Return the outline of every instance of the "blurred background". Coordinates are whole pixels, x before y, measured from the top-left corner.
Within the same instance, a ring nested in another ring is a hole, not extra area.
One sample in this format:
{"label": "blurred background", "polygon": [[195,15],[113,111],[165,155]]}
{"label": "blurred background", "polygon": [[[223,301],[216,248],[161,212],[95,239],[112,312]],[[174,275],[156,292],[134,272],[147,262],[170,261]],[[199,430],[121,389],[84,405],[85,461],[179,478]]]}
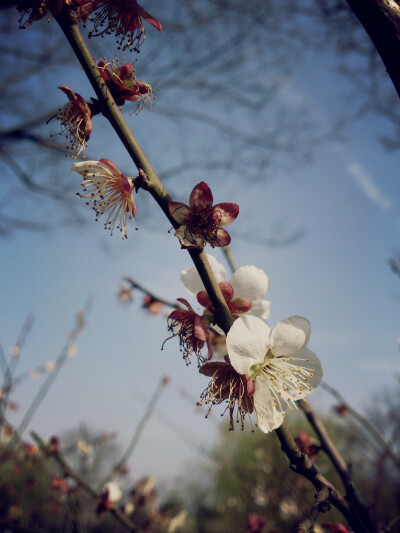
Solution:
{"label": "blurred background", "polygon": [[[237,202],[241,215],[228,229],[237,266],[253,264],[267,272],[272,284],[265,298],[271,301],[270,325],[296,313],[309,319],[313,328],[309,345],[322,361],[325,380],[362,414],[378,409],[376,420],[398,399],[399,371],[399,180],[400,112],[397,95],[366,33],[342,0],[254,0],[250,2],[215,0],[146,0],[142,5],[164,25],[160,33],[145,22],[147,36],[139,54],[118,52],[114,36],[88,40],[93,57],[134,61],[137,78],[151,84],[156,98],[151,109],[135,114],[135,103],[123,107],[129,125],[173,199],[186,202],[194,185],[203,179],[211,187],[215,202]],[[191,266],[189,255],[180,246],[163,214],[142,189],[136,196],[138,232],[131,223],[126,241],[105,231],[85,202],[76,196],[82,179],[72,171],[57,119],[46,123],[67,100],[57,86],[65,84],[89,101],[94,94],[55,21],[42,20],[20,31],[16,7],[0,10],[1,111],[0,152],[0,340],[5,360],[10,357],[27,317],[34,317],[14,373],[22,379],[11,391],[16,410],[8,414],[8,421],[17,428],[55,365],[48,364],[61,354],[75,323],[75,312],[87,306],[84,329],[65,359],[70,363],[53,373],[54,385],[40,395],[40,406],[24,428],[24,438],[33,429],[43,437],[86,434],[87,440],[103,433],[110,434],[124,452],[163,376],[171,378],[144,429],[128,464],[132,480],[155,474],[165,490],[177,490],[199,477],[198,500],[205,501],[218,449],[239,448],[244,441],[254,450],[263,438],[269,450],[277,444],[275,435],[227,433],[228,421],[215,407],[208,419],[196,403],[208,380],[198,374],[195,362],[187,368],[174,338],[161,347],[168,334],[164,307],[157,316],[142,307],[144,294],[136,290],[128,302],[118,297],[124,275],[132,278],[159,297],[172,301],[187,296],[180,282],[180,270]],[[136,176],[136,170],[105,118],[96,115],[86,159],[110,158],[127,176]],[[336,420],[344,443],[350,431],[330,408],[337,401],[322,387],[309,400],[327,418]],[[205,250],[224,262],[221,250]],[[299,429],[301,413],[291,421]]]}

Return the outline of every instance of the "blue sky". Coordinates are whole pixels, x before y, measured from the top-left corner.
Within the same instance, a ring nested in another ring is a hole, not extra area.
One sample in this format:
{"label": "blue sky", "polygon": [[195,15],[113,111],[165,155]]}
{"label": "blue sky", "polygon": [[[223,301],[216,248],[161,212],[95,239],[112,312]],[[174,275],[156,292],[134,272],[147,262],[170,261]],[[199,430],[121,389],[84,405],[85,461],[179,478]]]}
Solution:
{"label": "blue sky", "polygon": [[[168,335],[165,317],[155,318],[140,311],[140,293],[130,307],[123,307],[115,298],[121,278],[127,274],[163,297],[173,300],[186,295],[179,281],[180,270],[191,265],[189,256],[179,245],[152,201],[143,202],[143,190],[137,197],[139,231],[128,228],[129,240],[122,241],[117,233],[111,238],[100,223],[95,223],[90,208],[86,216],[90,223],[82,228],[62,228],[45,235],[22,231],[0,241],[0,340],[5,351],[13,344],[28,312],[35,313],[35,324],[20,359],[20,371],[43,364],[57,355],[74,323],[74,314],[90,295],[95,297],[83,336],[78,340],[79,354],[62,371],[29,427],[46,437],[84,423],[97,430],[117,432],[122,447],[126,446],[161,376],[170,375],[171,381],[130,463],[133,477],[153,473],[162,477],[182,475],[184,466],[200,460],[197,448],[176,432],[177,428],[199,445],[210,446],[218,433],[212,420],[205,420],[203,412],[179,393],[183,389],[197,399],[208,381],[197,373],[195,363],[187,368],[181,358],[176,338],[167,342],[163,351],[159,348]],[[240,216],[229,229],[237,265],[254,264],[267,272],[272,283],[266,298],[271,301],[271,325],[295,313],[310,319],[313,331],[309,345],[322,360],[326,382],[335,387],[361,411],[371,404],[373,395],[395,384],[399,366],[399,280],[391,273],[387,259],[399,250],[400,216],[399,154],[384,151],[377,139],[377,133],[389,132],[383,120],[371,117],[347,127],[345,141],[326,144],[315,150],[312,164],[267,169],[266,181],[247,181],[217,169],[188,171],[170,183],[184,201],[197,181],[205,179],[213,191],[216,203],[230,200],[240,205]],[[304,62],[279,95],[282,104],[305,103],[310,118],[316,121],[315,137],[333,121],[338,108],[352,107],[350,102],[337,96],[341,80],[317,54]],[[208,134],[206,126],[195,126],[192,131],[169,130],[158,114],[145,112],[129,119],[156,170],[162,161],[173,167],[175,151],[194,151]],[[96,157],[109,157],[122,168],[133,168],[112,131],[98,128],[90,142],[90,152]],[[22,384],[14,395],[22,410],[11,419],[18,421],[38,388],[42,378]],[[261,238],[299,229],[304,236],[287,247],[266,247]],[[88,87],[80,70],[69,70],[63,80],[59,72],[54,80],[54,87],[64,82],[83,92]],[[325,411],[332,402],[324,391],[315,391],[309,401]],[[79,189],[80,177],[70,171],[71,160],[65,159],[59,168]],[[257,116],[242,117],[250,129]],[[220,118],[226,119],[228,111],[220,107]],[[223,262],[220,251],[207,249]],[[213,418],[220,420],[217,408]],[[60,92],[56,103],[63,102]]]}

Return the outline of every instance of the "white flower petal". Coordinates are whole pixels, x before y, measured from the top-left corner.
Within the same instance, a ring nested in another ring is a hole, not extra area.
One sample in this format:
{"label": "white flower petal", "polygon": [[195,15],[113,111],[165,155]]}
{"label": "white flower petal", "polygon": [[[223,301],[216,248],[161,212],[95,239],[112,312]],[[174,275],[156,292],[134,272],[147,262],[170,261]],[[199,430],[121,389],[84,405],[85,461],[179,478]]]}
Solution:
{"label": "white flower petal", "polygon": [[112,169],[103,164],[99,161],[84,161],[82,162],[74,163],[71,168],[75,171],[79,173],[84,177],[90,177],[98,175],[100,176],[104,176],[108,177],[113,175]]}
{"label": "white flower petal", "polygon": [[255,390],[253,397],[254,405],[254,410],[258,426],[265,434],[275,429],[281,425],[283,421],[285,412],[280,405],[274,401],[268,383],[261,377],[256,377]]}
{"label": "white flower petal", "polygon": [[251,366],[263,362],[270,345],[269,341],[271,329],[264,321],[257,317],[247,315],[243,315],[234,322],[229,331],[227,337],[227,348],[230,360],[232,365],[239,374],[248,374]]}
{"label": "white flower petal", "polygon": [[234,298],[246,298],[251,301],[256,301],[264,298],[270,284],[268,276],[264,272],[264,271],[252,265],[248,265],[240,268],[234,273],[229,281],[234,290]]}
{"label": "white flower petal", "polygon": [[316,388],[322,379],[322,369],[320,361],[314,353],[305,346],[298,353],[293,356],[281,357],[275,357],[266,361],[262,377],[269,386],[276,403],[281,410],[292,409],[296,407],[294,402],[304,398]]}
{"label": "white flower petal", "polygon": [[[195,297],[198,292],[206,290],[197,271],[195,267],[191,267],[181,271],[181,279],[182,283],[189,294]],[[218,283],[226,279],[226,271],[225,267],[216,260],[212,255],[206,254],[208,260],[215,277]]]}
{"label": "white flower petal", "polygon": [[119,501],[122,497],[122,492],[117,483],[112,481],[107,483],[103,486],[103,491],[108,491],[108,500],[111,502],[115,502]]}
{"label": "white flower petal", "polygon": [[[294,400],[300,399],[312,392],[321,382],[323,375],[322,365],[316,354],[306,347],[304,347],[293,356],[293,360],[291,361],[297,368],[302,370],[302,376],[301,381],[305,381],[305,386],[302,393],[297,396],[299,397],[293,397]],[[304,374],[308,373],[309,375],[304,380]]]}
{"label": "white flower petal", "polygon": [[256,316],[265,320],[269,317],[270,313],[270,302],[266,300],[261,300],[253,302],[252,303],[252,308],[245,314]]}
{"label": "white flower petal", "polygon": [[311,327],[309,322],[306,318],[298,316],[292,316],[278,323],[273,330],[271,336],[271,351],[276,356],[280,356],[293,355],[306,345],[310,337]]}

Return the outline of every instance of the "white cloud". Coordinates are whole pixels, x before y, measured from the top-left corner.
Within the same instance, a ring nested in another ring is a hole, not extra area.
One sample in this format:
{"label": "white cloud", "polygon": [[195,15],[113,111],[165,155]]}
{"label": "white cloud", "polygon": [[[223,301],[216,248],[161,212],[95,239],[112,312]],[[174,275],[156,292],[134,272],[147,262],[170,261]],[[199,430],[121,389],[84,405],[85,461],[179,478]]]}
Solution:
{"label": "white cloud", "polygon": [[373,180],[371,176],[367,174],[363,168],[356,162],[352,162],[347,165],[347,170],[354,179],[361,189],[365,196],[374,202],[382,209],[386,211],[392,208],[393,203],[391,199],[383,194],[376,185]]}

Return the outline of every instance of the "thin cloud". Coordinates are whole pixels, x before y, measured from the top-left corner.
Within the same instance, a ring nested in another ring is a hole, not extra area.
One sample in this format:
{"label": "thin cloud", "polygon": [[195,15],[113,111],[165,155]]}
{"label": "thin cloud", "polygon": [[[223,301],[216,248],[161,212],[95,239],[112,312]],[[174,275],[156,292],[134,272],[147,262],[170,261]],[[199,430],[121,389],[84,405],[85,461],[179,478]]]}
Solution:
{"label": "thin cloud", "polygon": [[373,180],[363,169],[358,163],[353,162],[347,165],[347,169],[348,173],[352,176],[361,189],[365,196],[371,200],[375,203],[382,209],[386,211],[392,208],[393,204],[392,200],[388,197],[383,194],[376,185]]}

